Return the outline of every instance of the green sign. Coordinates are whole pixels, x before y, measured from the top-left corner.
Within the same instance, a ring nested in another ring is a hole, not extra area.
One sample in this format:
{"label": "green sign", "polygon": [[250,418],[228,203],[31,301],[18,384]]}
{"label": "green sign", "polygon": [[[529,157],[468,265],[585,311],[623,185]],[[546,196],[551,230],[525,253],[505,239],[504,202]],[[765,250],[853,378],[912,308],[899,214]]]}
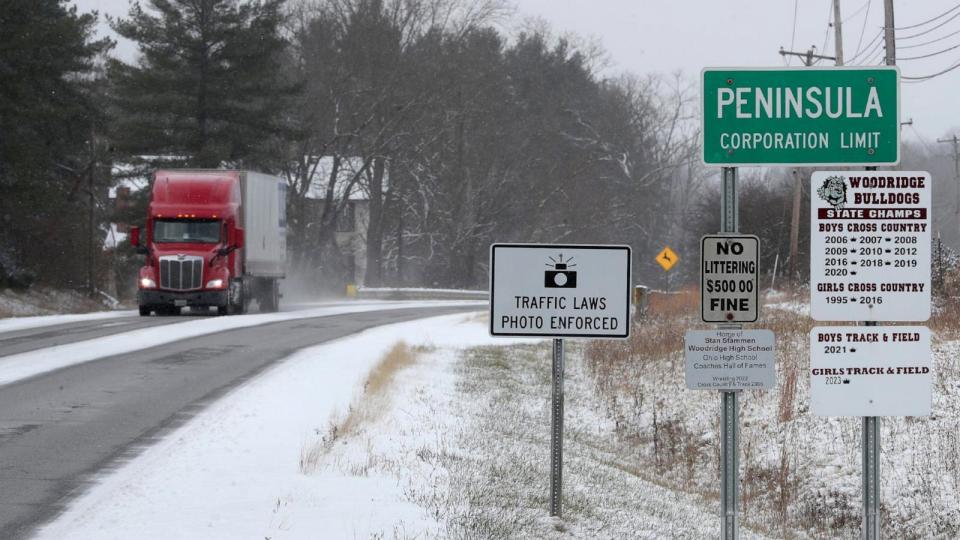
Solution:
{"label": "green sign", "polygon": [[813,68],[741,69],[707,68],[702,71],[702,134],[703,162],[709,165],[734,166],[764,165],[807,166],[847,165],[856,166],[896,165],[900,158],[899,72],[896,67],[859,68],[855,67]]}

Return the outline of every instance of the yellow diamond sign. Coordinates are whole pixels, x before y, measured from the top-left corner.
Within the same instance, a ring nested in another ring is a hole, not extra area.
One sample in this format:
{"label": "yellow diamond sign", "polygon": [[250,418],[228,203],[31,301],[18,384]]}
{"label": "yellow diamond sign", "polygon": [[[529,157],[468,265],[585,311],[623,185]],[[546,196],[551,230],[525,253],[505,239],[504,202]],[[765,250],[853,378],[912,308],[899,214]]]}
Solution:
{"label": "yellow diamond sign", "polygon": [[662,266],[665,271],[669,271],[678,261],[680,257],[668,247],[665,247],[656,257],[656,261]]}

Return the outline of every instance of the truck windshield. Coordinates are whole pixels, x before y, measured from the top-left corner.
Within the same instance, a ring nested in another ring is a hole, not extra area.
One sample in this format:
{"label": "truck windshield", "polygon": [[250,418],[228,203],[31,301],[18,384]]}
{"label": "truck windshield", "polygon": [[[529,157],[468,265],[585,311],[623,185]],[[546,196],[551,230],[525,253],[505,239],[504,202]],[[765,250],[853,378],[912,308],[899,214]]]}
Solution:
{"label": "truck windshield", "polygon": [[155,220],[154,225],[154,242],[161,243],[219,243],[221,227],[219,221],[213,220]]}

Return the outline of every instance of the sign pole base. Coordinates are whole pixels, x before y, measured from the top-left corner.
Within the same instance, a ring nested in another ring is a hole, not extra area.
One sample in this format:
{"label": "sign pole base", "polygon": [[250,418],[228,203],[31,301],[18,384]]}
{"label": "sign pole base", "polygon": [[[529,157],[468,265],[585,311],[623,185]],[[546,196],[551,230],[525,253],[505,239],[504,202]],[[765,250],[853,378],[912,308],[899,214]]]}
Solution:
{"label": "sign pole base", "polygon": [[739,461],[738,451],[739,441],[738,418],[738,391],[722,391],[721,429],[722,436],[721,445],[721,497],[722,539],[731,540],[738,538],[738,520],[737,511],[738,489],[738,469]]}
{"label": "sign pole base", "polygon": [[[880,451],[879,417],[873,416],[863,417],[862,434],[862,469],[863,516],[862,533],[863,540],[879,540],[880,523],[879,519],[880,491],[879,487],[880,479],[879,457]],[[867,321],[865,326],[876,326],[876,322]]]}
{"label": "sign pole base", "polygon": [[879,465],[880,443],[880,417],[874,416],[870,417],[863,417],[862,442],[862,454],[863,472],[862,481],[863,503],[863,523],[862,527],[864,540],[879,540],[880,520],[879,512],[880,500],[880,469]]}
{"label": "sign pole base", "polygon": [[552,376],[551,437],[551,468],[550,491],[550,516],[562,517],[562,455],[564,390],[563,386],[564,372],[564,344],[563,339],[553,339]]}

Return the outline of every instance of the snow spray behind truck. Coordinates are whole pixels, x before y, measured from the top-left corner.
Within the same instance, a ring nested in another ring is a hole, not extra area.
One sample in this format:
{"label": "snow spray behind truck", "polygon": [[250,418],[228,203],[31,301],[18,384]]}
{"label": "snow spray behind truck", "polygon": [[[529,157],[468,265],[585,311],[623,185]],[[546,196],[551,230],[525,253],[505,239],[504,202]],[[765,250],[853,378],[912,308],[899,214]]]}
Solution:
{"label": "snow spray behind truck", "polygon": [[279,279],[285,276],[286,248],[286,182],[278,177],[246,171],[209,170],[161,170],[154,173],[143,244],[139,240],[139,228],[131,228],[131,243],[147,258],[138,278],[138,303],[141,316],[179,314],[181,307],[205,309],[216,307],[220,315],[244,313],[252,300],[256,300],[261,311],[276,311],[279,306]]}

